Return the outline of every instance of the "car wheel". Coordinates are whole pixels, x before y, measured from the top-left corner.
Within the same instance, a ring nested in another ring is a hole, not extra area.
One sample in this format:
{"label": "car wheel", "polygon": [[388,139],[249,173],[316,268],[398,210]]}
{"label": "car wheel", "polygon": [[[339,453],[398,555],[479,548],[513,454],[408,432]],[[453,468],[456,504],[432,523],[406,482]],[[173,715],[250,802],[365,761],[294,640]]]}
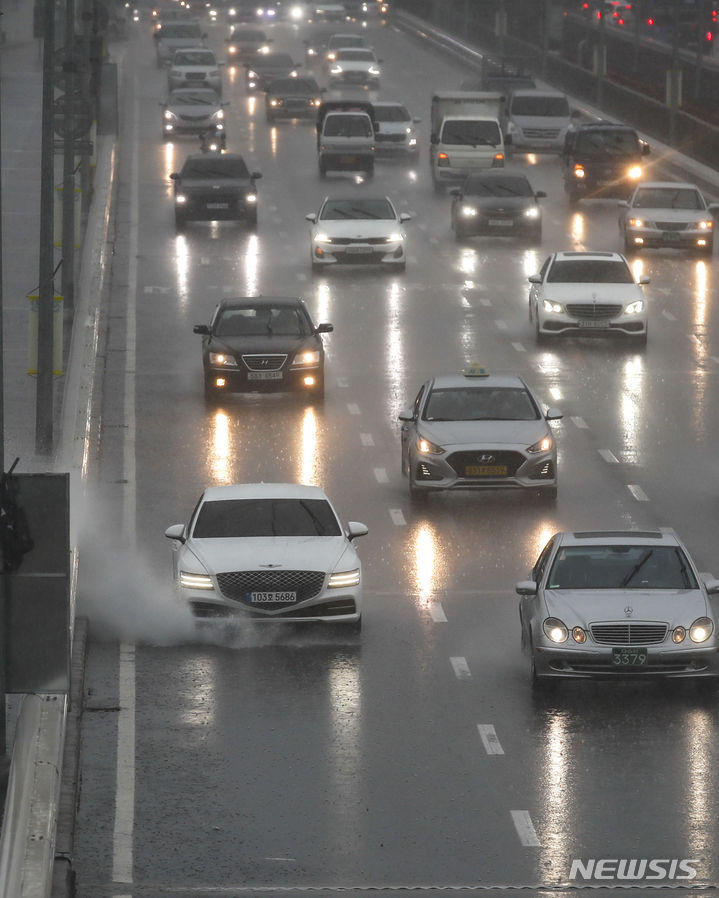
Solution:
{"label": "car wheel", "polygon": [[311,397],[315,400],[320,401],[324,400],[325,394],[325,386],[324,375],[320,375],[315,386],[311,390]]}
{"label": "car wheel", "polygon": [[206,376],[204,382],[204,393],[205,399],[208,404],[212,404],[218,401],[220,393],[213,384],[211,378]]}
{"label": "car wheel", "polygon": [[361,633],[362,629],[362,616],[356,621],[350,622],[344,625],[347,631],[352,634],[357,634]]}
{"label": "car wheel", "polygon": [[538,344],[545,344],[547,341],[547,335],[543,333],[540,329],[540,324],[538,314],[535,317],[535,339]]}
{"label": "car wheel", "polygon": [[414,503],[422,504],[426,503],[428,496],[428,490],[417,488],[410,472],[409,475],[409,493],[410,501]]}
{"label": "car wheel", "polygon": [[327,174],[326,166],[320,161],[318,164],[318,169],[319,175],[322,179],[326,178],[326,172]]}
{"label": "car wheel", "polygon": [[542,237],[542,229],[541,225],[536,226],[529,232],[528,237],[530,243],[541,243]]}
{"label": "car wheel", "polygon": [[406,261],[400,261],[402,262],[392,263],[390,265],[391,270],[395,272],[404,272],[406,269]]}
{"label": "car wheel", "polygon": [[433,184],[434,192],[438,194],[442,194],[445,192],[443,183],[437,180],[433,180]]}
{"label": "car wheel", "polygon": [[576,206],[579,202],[580,196],[579,192],[568,188],[568,197],[569,205],[572,207]]}
{"label": "car wheel", "polygon": [[184,233],[186,229],[186,221],[185,217],[177,214],[175,216],[175,227],[176,233]]}
{"label": "car wheel", "polygon": [[268,112],[267,114],[266,112],[266,121],[269,123],[274,123],[275,119],[275,117],[273,114]]}
{"label": "car wheel", "polygon": [[546,501],[552,503],[556,502],[558,491],[557,486],[547,487],[538,489],[537,493],[539,500]]}

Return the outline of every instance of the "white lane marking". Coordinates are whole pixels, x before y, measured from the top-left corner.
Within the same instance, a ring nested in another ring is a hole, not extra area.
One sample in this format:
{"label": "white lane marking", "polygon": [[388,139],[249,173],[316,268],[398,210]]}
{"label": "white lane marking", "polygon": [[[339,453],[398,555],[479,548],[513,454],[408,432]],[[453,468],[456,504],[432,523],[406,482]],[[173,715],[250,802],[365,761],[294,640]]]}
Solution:
{"label": "white lane marking", "polygon": [[378,483],[388,483],[389,481],[387,472],[385,468],[374,468],[374,475]]}
{"label": "white lane marking", "polygon": [[609,464],[618,464],[619,462],[618,458],[608,449],[599,449],[598,451],[603,460]]}
{"label": "white lane marking", "polygon": [[687,339],[688,339],[696,344],[701,344],[701,340],[700,339],[697,335],[693,334],[688,334],[686,335]]}
{"label": "white lane marking", "polygon": [[372,447],[375,445],[374,440],[372,434],[368,433],[361,433],[360,438],[362,445],[368,447]]}
{"label": "white lane marking", "polygon": [[638,501],[649,501],[647,494],[643,490],[639,485],[633,484],[628,484],[628,488],[634,497]]}
{"label": "white lane marking", "polygon": [[403,513],[400,509],[389,509],[390,517],[393,523],[397,526],[406,526],[406,520]]}
{"label": "white lane marking", "polygon": [[676,318],[672,313],[662,309],[662,313],[661,313],[664,317],[670,321],[676,321]]}
{"label": "white lane marking", "polygon": [[431,602],[428,607],[431,618],[435,622],[448,622],[442,606],[440,602]]}
{"label": "white lane marking", "polygon": [[511,344],[515,351],[520,352],[525,352],[526,350],[523,344],[519,342],[512,342]]}
{"label": "white lane marking", "polygon": [[450,663],[458,680],[467,680],[472,678],[471,672],[465,657],[461,656],[454,657],[450,657]]}
{"label": "white lane marking", "polygon": [[719,364],[719,357],[714,356],[710,356],[711,360],[717,364]]}
{"label": "white lane marking", "polygon": [[151,285],[146,285],[144,288],[144,294],[168,294],[170,291],[170,287]]}
{"label": "white lane marking", "polygon": [[308,280],[308,276],[306,273],[302,272],[297,272],[296,274],[296,278],[298,281],[305,282]]}
{"label": "white lane marking", "polygon": [[480,738],[488,755],[504,755],[504,751],[500,743],[493,725],[487,724],[478,724],[477,727]]}
{"label": "white lane marking", "polygon": [[120,646],[119,671],[119,704],[117,745],[115,807],[113,839],[113,856],[112,879],[114,883],[133,883],[134,796],[135,788],[135,646],[124,642]]}
{"label": "white lane marking", "polygon": [[588,429],[588,425],[584,419],[580,416],[573,416],[569,418],[575,426],[580,429]]}
{"label": "white lane marking", "polygon": [[496,327],[501,330],[506,330],[509,328],[508,327],[507,323],[503,320],[496,320],[495,323]]}
{"label": "white lane marking", "polygon": [[200,264],[205,266],[209,266],[210,265],[212,261],[210,257],[206,257],[202,256],[200,258]]}
{"label": "white lane marking", "polygon": [[524,810],[512,810],[511,814],[513,822],[521,843],[524,847],[541,846],[533,825],[528,811]]}
{"label": "white lane marking", "polygon": [[348,403],[347,406],[349,413],[353,415],[359,415],[360,411],[359,406],[355,403]]}

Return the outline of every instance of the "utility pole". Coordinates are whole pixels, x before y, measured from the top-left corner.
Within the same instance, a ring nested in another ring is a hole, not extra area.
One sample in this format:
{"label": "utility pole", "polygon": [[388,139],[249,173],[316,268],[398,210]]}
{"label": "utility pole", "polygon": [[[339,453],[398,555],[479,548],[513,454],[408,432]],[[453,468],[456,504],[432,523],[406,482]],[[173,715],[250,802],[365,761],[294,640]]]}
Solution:
{"label": "utility pole", "polygon": [[75,7],[74,0],[65,0],[65,38],[63,52],[64,94],[69,101],[66,106],[67,114],[70,118],[70,128],[66,130],[63,146],[62,234],[62,291],[64,308],[72,309],[74,305],[75,273],[75,219],[76,213],[75,190],[75,143],[73,105],[73,99],[75,95],[77,63],[75,57]]}

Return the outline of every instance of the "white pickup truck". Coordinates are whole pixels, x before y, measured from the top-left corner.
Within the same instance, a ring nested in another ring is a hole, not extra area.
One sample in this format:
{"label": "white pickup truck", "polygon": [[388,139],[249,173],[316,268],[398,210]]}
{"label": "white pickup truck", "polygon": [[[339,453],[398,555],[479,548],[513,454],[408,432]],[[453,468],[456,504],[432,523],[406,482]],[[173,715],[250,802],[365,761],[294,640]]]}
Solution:
{"label": "white pickup truck", "polygon": [[445,185],[461,183],[470,174],[476,171],[491,168],[503,167],[505,158],[505,143],[500,125],[504,102],[503,94],[493,91],[438,91],[432,96],[431,107],[430,161],[435,191],[444,191]]}

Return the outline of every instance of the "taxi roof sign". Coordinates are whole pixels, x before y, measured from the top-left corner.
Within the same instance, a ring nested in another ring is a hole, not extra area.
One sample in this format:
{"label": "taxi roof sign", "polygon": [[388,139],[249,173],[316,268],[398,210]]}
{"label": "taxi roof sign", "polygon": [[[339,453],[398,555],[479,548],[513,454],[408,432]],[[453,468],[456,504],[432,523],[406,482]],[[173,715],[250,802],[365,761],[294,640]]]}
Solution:
{"label": "taxi roof sign", "polygon": [[467,377],[484,377],[489,376],[489,372],[487,368],[476,363],[473,363],[466,366],[463,370],[463,375]]}

